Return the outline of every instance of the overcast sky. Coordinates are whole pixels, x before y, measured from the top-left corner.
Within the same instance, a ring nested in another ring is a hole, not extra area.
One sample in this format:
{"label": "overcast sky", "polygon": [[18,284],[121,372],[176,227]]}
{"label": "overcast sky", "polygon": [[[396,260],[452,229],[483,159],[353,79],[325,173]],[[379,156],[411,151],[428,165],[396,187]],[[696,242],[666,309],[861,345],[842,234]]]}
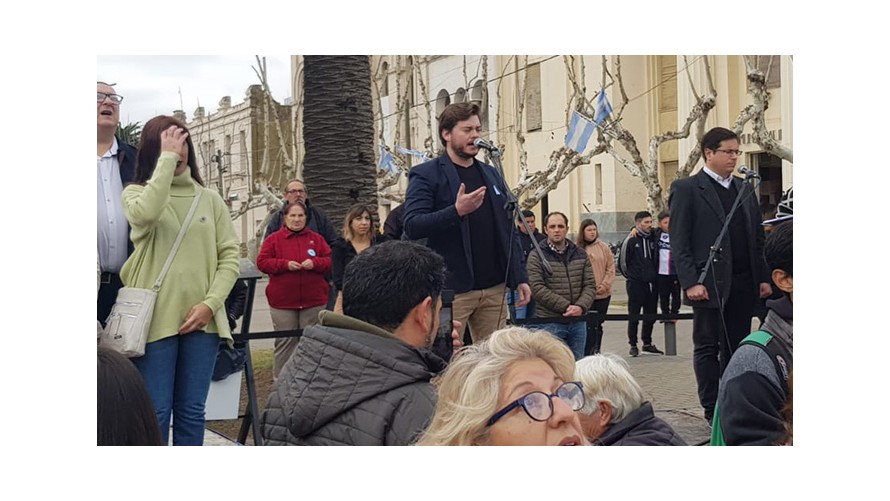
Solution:
{"label": "overcast sky", "polygon": [[[224,96],[231,96],[232,106],[243,102],[246,89],[259,81],[251,66],[256,66],[256,58],[252,55],[235,56],[97,56],[97,80],[116,84],[116,92],[124,97],[121,107],[120,120],[123,125],[138,121],[144,125],[150,118],[162,114],[171,114],[174,110],[183,109],[190,120],[198,106],[203,106],[208,114],[217,110],[220,99]],[[290,55],[265,56],[270,87],[273,97],[280,103],[291,96],[290,75]]]}

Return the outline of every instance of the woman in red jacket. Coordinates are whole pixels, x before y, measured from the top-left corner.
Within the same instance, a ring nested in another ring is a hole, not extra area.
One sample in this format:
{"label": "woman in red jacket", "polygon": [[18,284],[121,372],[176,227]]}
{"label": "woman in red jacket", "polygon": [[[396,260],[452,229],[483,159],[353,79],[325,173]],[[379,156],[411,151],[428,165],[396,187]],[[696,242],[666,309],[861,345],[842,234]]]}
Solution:
{"label": "woman in red jacket", "polygon": [[[301,201],[294,201],[286,210],[284,223],[280,229],[266,238],[257,258],[257,268],[270,276],[266,290],[273,326],[276,331],[303,329],[317,323],[318,314],[327,304],[329,286],[324,276],[331,268],[331,250],[324,238],[306,227],[306,207]],[[279,372],[294,352],[299,338],[276,338],[274,345],[273,378],[277,379]]]}

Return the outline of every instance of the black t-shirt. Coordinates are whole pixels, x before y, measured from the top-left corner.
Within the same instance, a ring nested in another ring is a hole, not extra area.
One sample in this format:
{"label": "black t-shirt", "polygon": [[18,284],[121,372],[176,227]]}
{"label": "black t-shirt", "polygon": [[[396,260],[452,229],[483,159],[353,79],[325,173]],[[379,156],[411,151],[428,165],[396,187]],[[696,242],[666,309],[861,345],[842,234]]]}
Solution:
{"label": "black t-shirt", "polygon": [[[505,281],[506,260],[502,252],[495,225],[495,217],[507,217],[503,214],[496,212],[491,200],[492,196],[487,190],[484,201],[480,208],[466,216],[469,222],[474,276],[474,290],[482,290]],[[455,166],[457,172],[461,182],[465,185],[465,192],[470,193],[485,185],[480,167],[475,161],[472,166],[468,167]]]}

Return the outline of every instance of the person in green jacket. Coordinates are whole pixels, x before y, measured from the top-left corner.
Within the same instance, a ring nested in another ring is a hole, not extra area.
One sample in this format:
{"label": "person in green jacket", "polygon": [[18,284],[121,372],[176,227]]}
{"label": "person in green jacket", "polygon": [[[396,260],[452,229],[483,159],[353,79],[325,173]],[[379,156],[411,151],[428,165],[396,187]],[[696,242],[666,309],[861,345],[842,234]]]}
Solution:
{"label": "person in green jacket", "polygon": [[173,445],[202,445],[205,421],[204,409],[220,339],[232,340],[224,303],[239,273],[239,247],[228,209],[219,194],[203,185],[197,166],[194,146],[184,123],[170,116],[158,116],[148,121],[144,127],[138,153],[135,180],[123,190],[124,213],[131,227],[131,238],[135,248],[121,270],[122,281],[126,287],[152,288],[161,271],[195,196],[203,191],[192,220],[159,291],[150,327],[144,356],[131,359],[144,378],[156,411],[164,443],[168,443],[168,434],[172,413],[173,425]]}

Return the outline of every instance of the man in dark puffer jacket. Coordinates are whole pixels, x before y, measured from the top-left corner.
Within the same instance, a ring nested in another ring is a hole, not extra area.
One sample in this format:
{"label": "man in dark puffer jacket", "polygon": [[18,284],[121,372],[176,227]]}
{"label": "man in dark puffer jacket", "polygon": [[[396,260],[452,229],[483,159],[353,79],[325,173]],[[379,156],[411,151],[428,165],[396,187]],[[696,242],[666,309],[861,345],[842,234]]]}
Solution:
{"label": "man in dark puffer jacket", "polygon": [[[533,299],[537,302],[537,318],[558,317],[578,317],[587,313],[593,302],[596,294],[596,286],[593,270],[586,252],[567,239],[568,221],[566,216],[559,212],[553,212],[544,217],[544,224],[547,240],[541,244],[542,253],[551,266],[552,274],[546,272],[540,257],[536,252],[529,253],[527,268]],[[566,342],[577,360],[584,356],[586,340],[586,323],[582,320],[570,324],[558,323],[538,324],[538,328],[545,330]]]}
{"label": "man in dark puffer jacket", "polygon": [[576,363],[576,379],[582,383],[586,403],[579,412],[582,427],[588,439],[595,445],[620,446],[668,445],[687,445],[668,423],[655,416],[651,403],[645,400],[641,388],[627,369],[627,362],[615,354],[603,353],[586,357]]}
{"label": "man in dark puffer jacket", "polygon": [[409,445],[423,432],[434,411],[437,396],[429,380],[445,368],[445,362],[429,350],[438,329],[441,292],[445,282],[445,261],[429,248],[407,241],[390,241],[367,249],[349,263],[344,273],[343,316],[322,310],[319,324],[306,329],[295,353],[282,370],[261,418],[262,431],[267,445]]}

